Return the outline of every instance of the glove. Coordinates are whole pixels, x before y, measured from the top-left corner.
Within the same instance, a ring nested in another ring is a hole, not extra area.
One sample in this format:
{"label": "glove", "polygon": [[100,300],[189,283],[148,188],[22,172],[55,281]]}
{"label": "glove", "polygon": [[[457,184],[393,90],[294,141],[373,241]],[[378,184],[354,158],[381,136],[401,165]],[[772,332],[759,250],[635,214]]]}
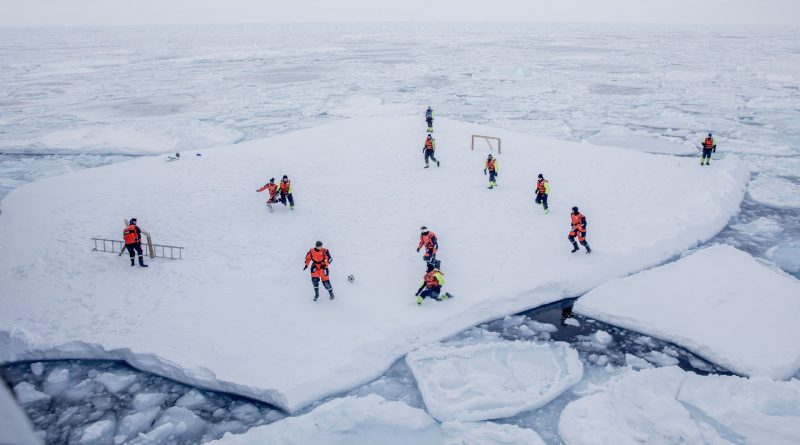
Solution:
{"label": "glove", "polygon": [[304,265],[306,266],[303,268],[304,271],[308,269],[308,265]]}
{"label": "glove", "polygon": [[499,177],[499,174],[496,170],[494,173],[495,177]]}
{"label": "glove", "polygon": [[420,252],[420,248],[419,247],[415,250],[418,252]]}
{"label": "glove", "polygon": [[716,146],[714,146],[712,150],[712,153],[715,153],[716,151]]}
{"label": "glove", "polygon": [[484,172],[485,176],[487,174],[487,170],[485,168]]}

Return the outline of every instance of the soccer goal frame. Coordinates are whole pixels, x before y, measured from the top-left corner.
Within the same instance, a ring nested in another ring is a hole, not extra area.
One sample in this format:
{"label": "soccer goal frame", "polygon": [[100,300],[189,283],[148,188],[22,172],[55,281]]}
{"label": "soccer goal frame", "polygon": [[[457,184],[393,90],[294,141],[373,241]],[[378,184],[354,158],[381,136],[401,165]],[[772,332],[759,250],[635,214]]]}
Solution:
{"label": "soccer goal frame", "polygon": [[501,139],[497,137],[478,135],[473,134],[471,137],[471,150],[475,151],[476,138],[485,140],[490,150],[496,149],[492,146],[491,141],[493,140],[497,142],[497,150],[498,154],[502,154],[501,147],[502,147],[501,143]]}

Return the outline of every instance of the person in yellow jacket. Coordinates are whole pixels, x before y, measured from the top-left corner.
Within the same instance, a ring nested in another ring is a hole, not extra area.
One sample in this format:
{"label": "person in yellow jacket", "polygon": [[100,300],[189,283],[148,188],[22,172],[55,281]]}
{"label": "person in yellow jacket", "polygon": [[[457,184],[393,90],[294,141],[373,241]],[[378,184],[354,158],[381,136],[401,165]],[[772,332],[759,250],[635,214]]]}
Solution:
{"label": "person in yellow jacket", "polygon": [[498,175],[499,170],[499,166],[497,164],[497,160],[493,158],[493,157],[490,153],[485,163],[484,174],[486,175],[488,171],[489,181],[488,188],[492,189],[497,186],[496,179]]}
{"label": "person in yellow jacket", "polygon": [[536,194],[535,203],[543,206],[545,214],[549,214],[548,202],[548,198],[550,191],[549,181],[545,180],[542,174],[539,174],[536,186]]}
{"label": "person in yellow jacket", "polygon": [[427,266],[427,271],[423,278],[422,284],[419,288],[415,295],[417,298],[417,304],[420,306],[425,298],[431,298],[440,301],[446,301],[450,296],[449,292],[441,295],[441,291],[444,281],[443,275],[436,264],[428,263]]}

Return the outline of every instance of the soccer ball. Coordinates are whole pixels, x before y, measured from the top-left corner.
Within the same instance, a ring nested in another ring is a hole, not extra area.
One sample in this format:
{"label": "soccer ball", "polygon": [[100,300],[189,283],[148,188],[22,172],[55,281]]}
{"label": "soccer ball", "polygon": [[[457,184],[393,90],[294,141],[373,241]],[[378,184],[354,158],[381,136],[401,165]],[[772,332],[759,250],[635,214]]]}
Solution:
{"label": "soccer ball", "polygon": [[347,279],[350,283],[354,282],[355,278],[354,275],[348,275]]}

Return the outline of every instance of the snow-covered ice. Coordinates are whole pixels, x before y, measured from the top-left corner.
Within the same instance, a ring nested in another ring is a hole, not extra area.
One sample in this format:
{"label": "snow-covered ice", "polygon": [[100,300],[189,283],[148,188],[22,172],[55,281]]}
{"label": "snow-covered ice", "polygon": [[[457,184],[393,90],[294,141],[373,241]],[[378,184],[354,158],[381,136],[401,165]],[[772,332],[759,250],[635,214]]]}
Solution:
{"label": "snow-covered ice", "polygon": [[513,342],[479,343],[474,345],[456,346],[436,344],[423,347],[408,354],[406,360],[416,379],[429,413],[440,421],[454,420],[467,421],[494,419],[512,416],[524,411],[541,407],[578,382],[583,375],[583,366],[576,351],[564,342],[540,343],[517,341]]}
{"label": "snow-covered ice", "polygon": [[748,193],[753,200],[766,206],[780,208],[791,208],[796,209],[800,208],[800,184],[791,181],[787,179],[771,177],[758,177],[749,184]]}
{"label": "snow-covered ice", "polygon": [[[730,370],[745,375],[764,375],[780,379],[789,378],[800,370],[800,342],[794,340],[800,338],[800,326],[796,322],[800,317],[800,281],[764,266],[746,253],[727,245],[718,245],[701,250],[678,261],[624,278],[611,281],[595,288],[577,301],[574,311],[592,318],[668,340]],[[742,328],[757,323],[754,329]]]}
{"label": "snow-covered ice", "polygon": [[757,236],[762,236],[774,234],[784,231],[782,227],[776,220],[765,217],[760,217],[748,223],[736,224],[729,226],[733,229],[748,235]]}
{"label": "snow-covered ice", "polygon": [[254,428],[241,435],[227,434],[221,439],[208,445],[243,445],[252,444],[299,445],[312,443],[321,445],[348,444],[370,444],[469,445],[522,444],[545,445],[535,431],[511,425],[502,425],[489,422],[463,423],[458,421],[438,423],[423,410],[395,401],[388,401],[377,395],[369,395],[365,397],[349,397],[334,399],[301,416],[287,418],[265,426]]}
{"label": "snow-covered ice", "polygon": [[695,444],[759,444],[782,445],[796,444],[800,439],[800,381],[777,382],[766,378],[748,378],[712,375],[702,376],[673,367],[631,371],[611,381],[607,388],[572,402],[563,410],[559,422],[559,432],[566,445],[607,445],[688,443]]}
{"label": "snow-covered ice", "polygon": [[[6,197],[0,225],[5,254],[0,256],[1,286],[0,340],[3,362],[41,357],[123,359],[137,367],[186,382],[258,398],[291,411],[374,378],[409,350],[488,320],[581,293],[605,281],[658,264],[716,234],[737,210],[749,175],[736,162],[718,161],[712,169],[698,169],[695,161],[547,139],[439,118],[435,126],[441,168],[422,169],[420,118],[403,116],[348,120],[280,136],[204,151],[204,155],[166,164],[161,158],[144,158],[43,180],[18,188]],[[152,261],[149,270],[130,269],[126,258],[90,252],[89,236],[120,238],[122,218],[134,217],[162,243],[186,246],[184,261]],[[424,272],[416,248],[419,226],[426,224],[438,233],[447,285],[457,298],[441,304],[430,301],[418,308],[411,297]],[[301,270],[303,256],[318,238],[333,252],[332,280],[338,299],[313,303],[308,275]],[[470,133],[489,133],[503,138],[498,190],[488,191],[481,171],[486,152],[468,150]],[[254,193],[268,178],[286,173],[293,179],[297,210],[266,212],[263,195]],[[567,237],[570,206],[579,205],[588,218],[593,255],[571,255]],[[552,214],[544,215],[532,202],[532,187],[537,172],[543,172],[553,185]],[[410,189],[421,183],[442,206],[424,206],[424,199]],[[504,271],[502,277],[486,271],[483,263]],[[350,274],[357,276],[352,286],[343,278]],[[390,274],[387,270],[386,254],[392,257]],[[629,169],[600,168],[625,164]]]}
{"label": "snow-covered ice", "polygon": [[661,154],[686,155],[697,153],[698,149],[692,145],[679,142],[665,138],[657,134],[635,132],[624,128],[610,127],[602,130],[586,139],[589,142],[599,145],[621,147],[639,151]]}

